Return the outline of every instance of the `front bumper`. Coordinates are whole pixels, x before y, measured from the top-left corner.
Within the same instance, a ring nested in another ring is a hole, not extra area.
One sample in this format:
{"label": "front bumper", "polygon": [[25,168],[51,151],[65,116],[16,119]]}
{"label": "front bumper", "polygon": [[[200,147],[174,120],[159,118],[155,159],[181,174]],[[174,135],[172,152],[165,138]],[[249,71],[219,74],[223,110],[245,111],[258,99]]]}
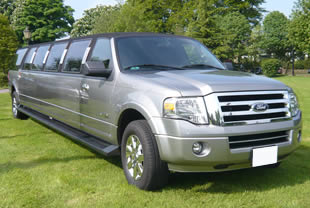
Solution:
{"label": "front bumper", "polygon": [[[236,149],[230,149],[228,138],[230,136],[257,134],[279,131],[289,131],[289,139],[287,142],[276,144],[278,147],[278,161],[282,160],[291,153],[299,146],[298,133],[302,131],[301,112],[294,119],[285,121],[262,124],[224,127],[218,126],[198,126],[185,121],[159,118],[153,118],[151,122],[155,122],[156,127],[155,137],[157,142],[160,155],[162,160],[166,161],[170,170],[178,172],[205,172],[224,171],[252,167],[251,154],[252,156],[252,149],[258,147],[252,147]],[[192,153],[192,145],[196,142],[201,142],[207,144],[209,149],[208,154],[203,156],[198,156]]]}

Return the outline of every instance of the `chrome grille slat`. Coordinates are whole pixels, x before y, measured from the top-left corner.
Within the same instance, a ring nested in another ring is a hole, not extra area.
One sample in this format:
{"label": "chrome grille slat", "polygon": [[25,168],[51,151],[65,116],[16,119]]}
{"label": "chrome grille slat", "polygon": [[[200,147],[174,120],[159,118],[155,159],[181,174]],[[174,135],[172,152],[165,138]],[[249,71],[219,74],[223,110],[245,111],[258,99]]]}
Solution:
{"label": "chrome grille slat", "polygon": [[[291,119],[289,100],[287,91],[250,91],[248,92],[239,92],[217,93],[213,94],[217,99],[218,104],[219,108],[219,113],[221,121],[220,125],[224,126],[227,125],[243,125],[259,123],[267,123],[275,121],[273,120],[286,119]],[[260,104],[266,107],[265,109],[258,109],[256,105]],[[216,116],[216,112],[214,115]]]}
{"label": "chrome grille slat", "polygon": [[242,121],[242,120],[237,122],[235,121],[229,122],[225,122],[225,125],[235,125],[233,124],[239,125],[237,124],[244,125],[256,124],[261,123],[266,123],[278,121],[281,121],[290,119],[290,117],[288,116],[284,117],[280,117],[271,119],[267,119],[253,120],[246,120]]}
{"label": "chrome grille slat", "polygon": [[283,98],[283,94],[277,93],[279,94],[258,94],[238,95],[224,96],[220,96],[218,97],[220,102],[226,102],[243,101],[249,101],[256,100],[254,101],[264,100],[268,100],[281,99]]}
{"label": "chrome grille slat", "polygon": [[[288,136],[286,135],[282,136],[278,136],[266,138],[258,139],[253,140],[255,141],[259,141],[270,140],[282,138],[286,138]],[[254,141],[252,140],[245,140],[241,141],[235,141],[229,142],[230,144],[239,143],[246,143]]]}
{"label": "chrome grille slat", "polygon": [[[220,106],[227,106],[244,105],[251,105],[258,102],[262,101],[262,100],[253,100],[255,101],[237,101],[231,102],[233,101],[229,102],[220,102]],[[263,101],[263,102],[268,104],[277,103],[287,103],[290,101],[287,99],[275,99],[273,100],[263,100]]]}
{"label": "chrome grille slat", "polygon": [[[239,111],[223,112],[224,117],[225,116],[232,116],[245,115],[249,115],[254,114],[252,115],[259,114],[266,114],[266,112],[257,112],[253,111],[249,110],[251,111]],[[279,108],[277,109],[269,109],[268,112],[269,113],[287,112],[290,110],[287,108]]]}
{"label": "chrome grille slat", "polygon": [[257,134],[248,135],[236,136],[232,136],[228,137],[230,149],[246,148],[251,147],[255,147],[267,145],[273,145],[282,143],[290,141],[289,140],[290,135],[289,131],[280,131],[276,132],[273,132]]}

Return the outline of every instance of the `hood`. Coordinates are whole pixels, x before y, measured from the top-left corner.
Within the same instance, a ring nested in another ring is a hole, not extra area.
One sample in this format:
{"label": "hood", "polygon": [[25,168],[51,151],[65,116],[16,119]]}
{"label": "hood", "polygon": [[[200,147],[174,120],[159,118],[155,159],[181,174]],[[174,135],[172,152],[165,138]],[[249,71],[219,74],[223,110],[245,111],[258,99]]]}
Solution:
{"label": "hood", "polygon": [[209,94],[213,92],[230,92],[237,91],[270,90],[284,90],[288,89],[286,85],[276,80],[268,78],[263,76],[259,76],[252,74],[248,73],[231,71],[221,70],[187,70],[181,71],[172,70],[168,71],[154,71],[136,72],[134,76],[139,76],[139,78],[149,82],[155,83],[168,88],[177,90],[184,96],[203,96]]}

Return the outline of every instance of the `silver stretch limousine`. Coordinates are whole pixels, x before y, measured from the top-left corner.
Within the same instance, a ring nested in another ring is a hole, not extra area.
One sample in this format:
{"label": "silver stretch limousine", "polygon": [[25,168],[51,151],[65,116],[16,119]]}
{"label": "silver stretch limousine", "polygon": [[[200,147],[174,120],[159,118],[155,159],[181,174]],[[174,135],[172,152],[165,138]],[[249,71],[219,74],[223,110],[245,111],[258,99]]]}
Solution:
{"label": "silver stretch limousine", "polygon": [[261,166],[277,167],[283,159],[297,148],[301,140],[302,124],[298,101],[292,89],[278,81],[261,76],[225,70],[224,66],[206,47],[196,40],[187,37],[148,33],[112,33],[33,45],[17,50],[16,70],[9,71],[9,83],[12,99],[12,111],[15,118],[24,119],[30,117],[84,145],[93,150],[105,155],[120,155],[125,175],[129,183],[146,190],[161,188],[167,182],[169,171],[178,172],[206,172],[223,171]]}

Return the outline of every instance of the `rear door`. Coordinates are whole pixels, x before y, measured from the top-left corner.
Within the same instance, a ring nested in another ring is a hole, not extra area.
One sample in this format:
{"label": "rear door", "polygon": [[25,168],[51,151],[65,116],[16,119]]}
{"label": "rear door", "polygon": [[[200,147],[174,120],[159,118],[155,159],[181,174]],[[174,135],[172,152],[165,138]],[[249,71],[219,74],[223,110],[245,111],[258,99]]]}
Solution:
{"label": "rear door", "polygon": [[27,91],[27,99],[31,99],[31,107],[39,111],[41,110],[40,105],[42,105],[42,103],[38,98],[40,94],[42,89],[40,85],[40,79],[44,64],[43,63],[46,56],[49,48],[50,48],[50,45],[40,45],[42,46],[38,47],[34,57],[32,63],[27,66],[28,70],[28,79],[31,80],[31,91],[30,89],[28,93]]}
{"label": "rear door", "polygon": [[[70,46],[66,48],[67,43],[56,43],[51,49],[45,68],[45,72],[40,74],[40,86],[41,90],[39,94],[39,99],[44,101],[42,103],[42,107],[46,113],[54,118],[74,127],[78,129],[80,128],[80,89],[82,78],[83,77],[80,73],[81,64],[86,50],[90,44],[91,39],[83,39],[81,40],[75,40],[71,42]],[[57,69],[63,69],[60,71]]]}
{"label": "rear door", "polygon": [[[18,91],[20,87],[19,87],[21,83],[20,82],[20,77],[21,79],[20,74],[21,66],[23,62],[25,56],[28,50],[28,48],[21,48],[23,49],[19,49],[16,53],[16,67],[14,69],[10,69],[10,75],[11,73],[15,74],[11,77],[13,77],[17,80],[10,80],[14,82],[15,86],[15,88],[16,86]],[[19,70],[13,73],[12,71],[16,71],[14,70]]]}
{"label": "rear door", "polygon": [[34,85],[35,85],[34,80],[30,72],[31,67],[36,53],[37,48],[35,47],[34,47],[30,49],[26,55],[24,63],[22,66],[22,68],[19,74],[19,82],[18,80],[19,86],[18,85],[19,91],[19,96],[21,104],[31,107],[32,107],[33,103],[33,99],[30,96],[31,93],[35,90]]}
{"label": "rear door", "polygon": [[[111,117],[110,112],[112,112],[110,102],[114,87],[113,73],[109,78],[97,77],[92,77],[84,76],[81,85],[81,99],[80,103],[81,115],[81,129],[91,134],[104,139],[107,141],[113,142],[111,135],[111,129],[113,126],[111,123]],[[113,68],[111,48],[110,39],[104,38],[98,38],[89,57],[88,61],[95,61],[108,63],[108,68]]]}

